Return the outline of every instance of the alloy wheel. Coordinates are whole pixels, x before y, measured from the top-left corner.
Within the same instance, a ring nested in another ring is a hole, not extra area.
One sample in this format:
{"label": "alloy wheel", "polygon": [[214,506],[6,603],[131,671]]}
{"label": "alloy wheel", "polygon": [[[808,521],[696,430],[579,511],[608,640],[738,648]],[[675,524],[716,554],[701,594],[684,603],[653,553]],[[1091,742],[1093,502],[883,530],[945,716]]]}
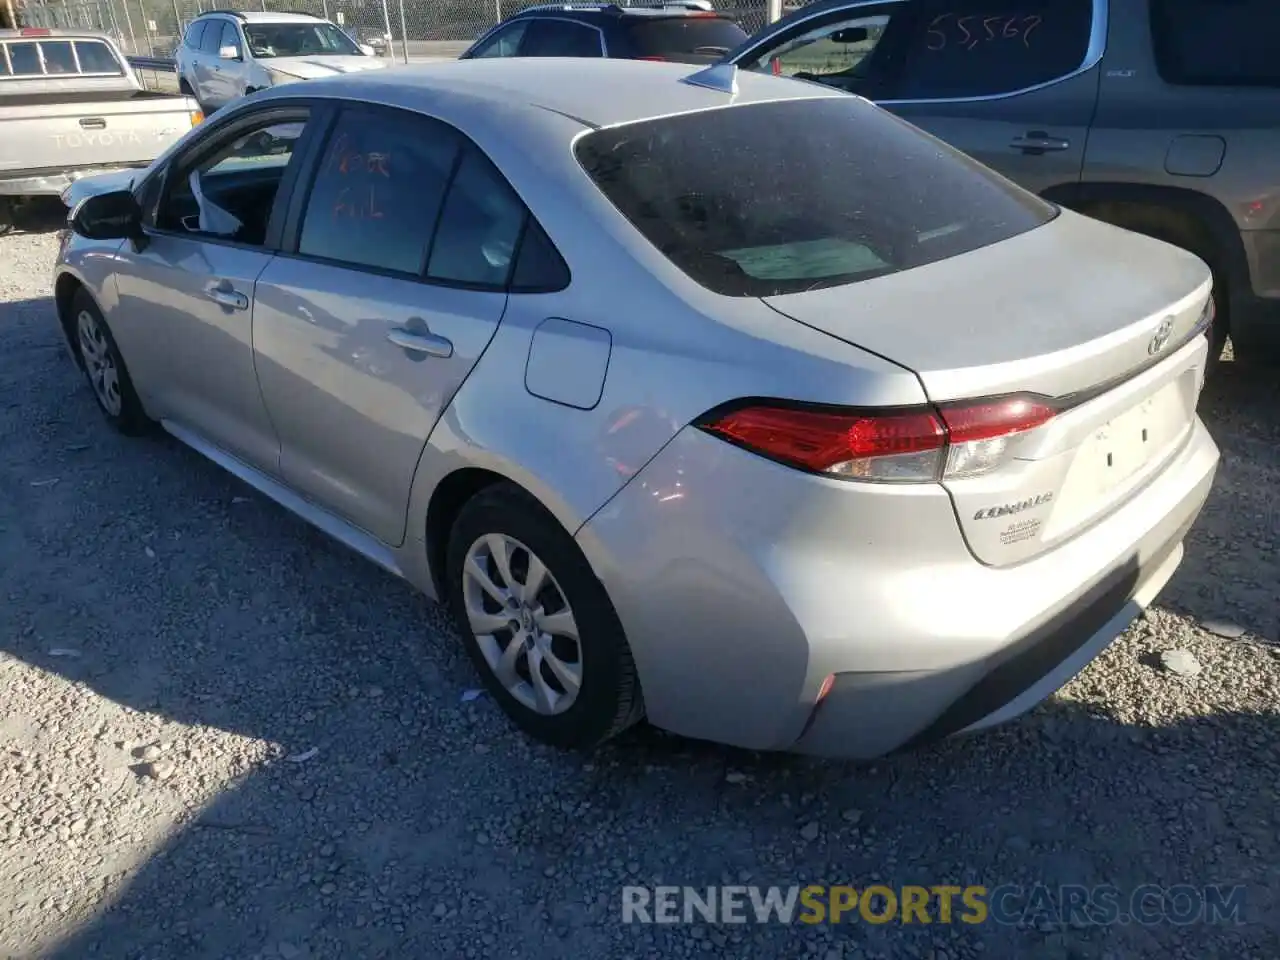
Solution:
{"label": "alloy wheel", "polygon": [[123,406],[119,375],[113,352],[102,325],[94,315],[86,310],[81,310],[77,318],[78,340],[87,375],[98,399],[107,413],[114,417],[120,416]]}
{"label": "alloy wheel", "polygon": [[477,539],[468,549],[462,570],[464,610],[483,657],[500,684],[521,704],[540,715],[556,715],[567,711],[576,702],[583,678],[582,657],[577,622],[565,595],[545,563],[524,544],[504,534],[488,534]]}

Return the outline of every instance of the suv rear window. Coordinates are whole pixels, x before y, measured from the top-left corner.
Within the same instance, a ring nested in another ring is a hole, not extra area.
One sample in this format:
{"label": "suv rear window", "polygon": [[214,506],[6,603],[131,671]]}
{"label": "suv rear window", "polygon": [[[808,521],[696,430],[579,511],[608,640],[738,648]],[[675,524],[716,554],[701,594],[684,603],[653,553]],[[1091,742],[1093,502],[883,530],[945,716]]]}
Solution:
{"label": "suv rear window", "polygon": [[637,57],[669,58],[687,56],[718,57],[731,51],[749,37],[734,21],[715,16],[682,16],[656,19],[639,19],[628,28],[627,34]]}
{"label": "suv rear window", "polygon": [[648,240],[691,278],[714,292],[730,296],[769,296],[852,283],[925,265],[1014,237],[1052,220],[1058,209],[904,122],[854,97],[841,96],[762,103],[695,112],[593,131],[577,140],[576,157],[596,185]]}
{"label": "suv rear window", "polygon": [[1280,4],[1273,0],[1152,0],[1151,15],[1158,71],[1165,82],[1182,85],[1280,86],[1280,60],[1277,56],[1277,39],[1280,35]]}

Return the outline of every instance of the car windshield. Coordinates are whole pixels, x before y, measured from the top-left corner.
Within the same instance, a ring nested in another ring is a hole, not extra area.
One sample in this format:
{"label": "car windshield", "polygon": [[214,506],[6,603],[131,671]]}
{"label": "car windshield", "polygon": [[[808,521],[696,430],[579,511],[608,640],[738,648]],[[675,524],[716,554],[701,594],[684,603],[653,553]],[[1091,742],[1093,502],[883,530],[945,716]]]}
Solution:
{"label": "car windshield", "polygon": [[256,59],[303,56],[360,55],[361,51],[353,40],[335,25],[318,21],[317,23],[268,23],[246,24],[244,30],[250,50]]}
{"label": "car windshield", "polygon": [[[751,104],[689,113],[598,130],[580,137],[575,148],[579,162],[597,186],[652,244],[698,283],[728,296],[771,296],[855,282],[944,260],[1015,236],[1052,220],[1058,209],[888,113],[855,97],[840,96]],[[974,277],[974,283],[989,283],[995,278]]]}

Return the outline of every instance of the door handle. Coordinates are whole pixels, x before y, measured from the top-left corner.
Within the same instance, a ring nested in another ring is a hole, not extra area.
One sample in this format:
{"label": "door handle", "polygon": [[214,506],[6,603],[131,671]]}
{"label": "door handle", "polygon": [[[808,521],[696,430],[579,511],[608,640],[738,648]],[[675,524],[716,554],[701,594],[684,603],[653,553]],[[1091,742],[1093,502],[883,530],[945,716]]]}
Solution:
{"label": "door handle", "polygon": [[1054,137],[1043,131],[1031,131],[1025,134],[1014,137],[1010,144],[1012,148],[1020,150],[1031,155],[1039,155],[1049,152],[1058,152],[1068,150],[1070,146],[1070,140]]}
{"label": "door handle", "polygon": [[106,120],[102,118],[83,118],[78,121],[80,126],[85,129],[105,129],[107,125]]}
{"label": "door handle", "polygon": [[206,289],[205,293],[208,298],[219,305],[236,310],[248,310],[249,301],[247,296],[232,289],[228,286],[216,285]]}
{"label": "door handle", "polygon": [[448,339],[431,333],[424,328],[422,333],[403,328],[395,328],[388,332],[386,340],[409,352],[444,358],[451,357],[454,345]]}

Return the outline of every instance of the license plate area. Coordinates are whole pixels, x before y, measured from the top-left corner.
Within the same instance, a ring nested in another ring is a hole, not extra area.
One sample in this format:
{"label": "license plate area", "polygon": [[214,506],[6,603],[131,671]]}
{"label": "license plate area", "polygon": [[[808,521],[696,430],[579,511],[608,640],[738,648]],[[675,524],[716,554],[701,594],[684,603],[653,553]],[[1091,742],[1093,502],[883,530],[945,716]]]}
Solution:
{"label": "license plate area", "polygon": [[1185,385],[1179,377],[1099,425],[1092,427],[1076,449],[1045,533],[1045,540],[1052,540],[1078,528],[1109,508],[1143,482],[1170,453],[1193,419],[1193,407],[1189,409]]}
{"label": "license plate area", "polygon": [[1121,486],[1162,453],[1175,438],[1186,419],[1175,384],[1171,384],[1096,429],[1079,451],[1077,460],[1093,477],[1092,487],[1095,494],[1105,496]]}

